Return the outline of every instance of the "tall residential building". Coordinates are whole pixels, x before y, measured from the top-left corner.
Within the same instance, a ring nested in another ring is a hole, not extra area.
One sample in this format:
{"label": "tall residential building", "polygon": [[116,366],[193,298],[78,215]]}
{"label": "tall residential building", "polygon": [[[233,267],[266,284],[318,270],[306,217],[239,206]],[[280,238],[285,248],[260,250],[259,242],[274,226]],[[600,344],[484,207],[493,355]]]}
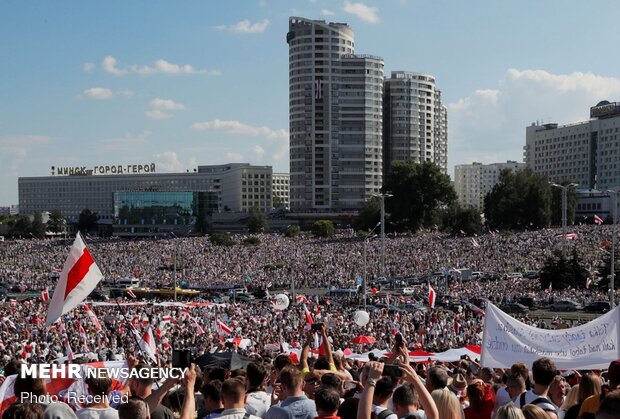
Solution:
{"label": "tall residential building", "polygon": [[333,23],[296,17],[290,17],[287,38],[289,49],[289,111],[290,133],[290,202],[292,211],[309,210],[341,211],[361,208],[366,200],[379,191],[382,185],[382,116],[383,60],[379,57],[364,55],[354,55],[354,34],[350,27],[343,23]]}
{"label": "tall residential building", "polygon": [[386,174],[393,161],[401,160],[413,160],[418,163],[429,161],[435,162],[441,169],[443,173],[447,173],[447,110],[441,101],[441,91],[436,88],[435,79],[432,75],[401,71],[393,71],[390,78],[386,79],[384,83],[384,108],[383,113],[384,119],[383,128],[384,170]]}
{"label": "tall residential building", "polygon": [[555,123],[541,124],[536,123],[526,128],[526,144],[524,148],[524,156],[526,165],[537,173],[547,175],[551,181],[556,182],[568,181],[578,183],[581,188],[605,190],[609,188],[620,186],[620,102],[611,103],[607,101],[603,101],[590,108],[590,120],[561,126]]}
{"label": "tall residential building", "polygon": [[484,164],[476,162],[469,164],[455,166],[455,179],[454,184],[459,202],[462,206],[475,208],[480,211],[484,211],[484,198],[493,188],[499,181],[499,176],[502,170],[507,169],[514,171],[524,170],[526,163],[518,163],[515,161],[508,161],[505,163]]}
{"label": "tall residential building", "polygon": [[288,209],[290,208],[290,177],[288,173],[272,173],[272,188],[273,206],[277,208],[278,206]]}

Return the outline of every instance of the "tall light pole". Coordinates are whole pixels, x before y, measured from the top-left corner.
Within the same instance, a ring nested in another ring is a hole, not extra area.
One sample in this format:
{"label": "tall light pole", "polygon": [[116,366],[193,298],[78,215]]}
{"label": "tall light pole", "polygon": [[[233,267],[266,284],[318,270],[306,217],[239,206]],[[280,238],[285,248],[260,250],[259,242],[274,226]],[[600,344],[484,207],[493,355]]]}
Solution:
{"label": "tall light pole", "polygon": [[367,280],[367,245],[370,240],[376,237],[374,233],[377,227],[379,227],[382,223],[378,223],[368,234],[364,239],[363,256],[363,270],[364,272],[362,285],[363,297],[363,301],[364,311],[366,308],[366,302]]}
{"label": "tall light pole", "polygon": [[177,243],[175,239],[179,239],[178,238],[172,230],[170,233],[173,237],[173,276],[174,298],[175,303],[177,300],[177,278],[176,274],[177,260]]}
{"label": "tall light pole", "polygon": [[579,185],[575,183],[571,183],[565,186],[555,183],[550,183],[551,186],[556,187],[561,189],[562,193],[562,221],[564,241],[563,247],[564,251],[566,247],[567,233],[567,194],[568,188],[575,187]]}
{"label": "tall light pole", "polygon": [[612,211],[613,228],[612,233],[612,244],[610,274],[611,279],[610,280],[610,305],[612,309],[615,307],[615,257],[616,247],[617,225],[617,202],[618,194],[620,190],[607,190],[608,193],[613,196],[612,203],[613,206]]}
{"label": "tall light pole", "polygon": [[380,193],[372,194],[372,196],[377,197],[381,199],[380,203],[381,217],[380,221],[381,227],[381,276],[385,277],[385,199],[394,196],[388,192],[384,193]]}

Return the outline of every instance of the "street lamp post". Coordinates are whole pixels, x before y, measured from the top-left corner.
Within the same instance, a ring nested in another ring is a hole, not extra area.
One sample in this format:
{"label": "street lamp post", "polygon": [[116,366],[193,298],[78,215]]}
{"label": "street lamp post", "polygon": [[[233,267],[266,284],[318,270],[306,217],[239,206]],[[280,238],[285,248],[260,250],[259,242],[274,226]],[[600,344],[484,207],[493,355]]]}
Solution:
{"label": "street lamp post", "polygon": [[[177,300],[177,278],[176,274],[177,266],[177,241],[173,239],[174,240],[173,245],[173,276],[174,298],[175,303]],[[178,239],[174,232],[171,231],[170,233],[174,238]]]}
{"label": "street lamp post", "polygon": [[612,249],[611,253],[610,276],[610,307],[613,309],[615,306],[615,257],[616,247],[617,225],[617,202],[618,194],[620,190],[608,190],[607,192],[613,196],[612,204],[613,206],[612,211],[612,220],[613,224],[612,237]]}
{"label": "street lamp post", "polygon": [[385,199],[394,196],[388,192],[384,193],[372,194],[372,196],[381,198],[380,212],[381,210],[381,217],[380,221],[381,227],[381,276],[386,276],[385,273]]}
{"label": "street lamp post", "polygon": [[579,185],[575,183],[571,183],[566,186],[554,183],[550,183],[551,186],[556,187],[561,189],[562,193],[562,223],[564,239],[563,246],[564,252],[566,247],[567,225],[567,194],[568,188],[575,187]]}
{"label": "street lamp post", "polygon": [[367,280],[367,245],[370,240],[376,237],[374,233],[375,229],[382,223],[378,223],[368,234],[364,239],[363,260],[363,270],[364,272],[362,285],[363,297],[363,301],[364,311],[366,308],[366,302]]}

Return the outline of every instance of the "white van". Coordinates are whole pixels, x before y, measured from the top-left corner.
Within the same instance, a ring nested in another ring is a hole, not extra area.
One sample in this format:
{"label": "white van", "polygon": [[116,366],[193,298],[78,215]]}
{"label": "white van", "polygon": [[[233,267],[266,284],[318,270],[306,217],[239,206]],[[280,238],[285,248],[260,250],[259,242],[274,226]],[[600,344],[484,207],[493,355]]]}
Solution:
{"label": "white van", "polygon": [[116,281],[116,287],[119,288],[133,288],[140,287],[140,280],[136,278],[123,278]]}

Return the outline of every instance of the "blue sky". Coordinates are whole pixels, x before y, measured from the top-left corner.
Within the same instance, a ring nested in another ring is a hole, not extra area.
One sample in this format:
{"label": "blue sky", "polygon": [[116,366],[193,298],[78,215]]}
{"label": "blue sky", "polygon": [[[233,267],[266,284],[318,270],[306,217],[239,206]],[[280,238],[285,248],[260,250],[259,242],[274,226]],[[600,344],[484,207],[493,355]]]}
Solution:
{"label": "blue sky", "polygon": [[49,175],[51,166],[85,166],[157,162],[158,172],[192,170],[197,164],[214,164],[235,161],[274,165],[274,170],[288,172],[288,49],[285,40],[290,15],[349,23],[356,35],[356,52],[383,56],[387,75],[392,70],[420,71],[435,75],[449,113],[449,168],[461,163],[521,160],[526,126],[537,120],[567,123],[587,119],[589,107],[601,100],[620,100],[620,57],[614,49],[620,37],[616,16],[620,16],[620,3],[612,0],[528,0],[510,1],[488,0],[357,0],[137,1],[42,1],[0,0],[0,205],[17,204],[17,176]]}

